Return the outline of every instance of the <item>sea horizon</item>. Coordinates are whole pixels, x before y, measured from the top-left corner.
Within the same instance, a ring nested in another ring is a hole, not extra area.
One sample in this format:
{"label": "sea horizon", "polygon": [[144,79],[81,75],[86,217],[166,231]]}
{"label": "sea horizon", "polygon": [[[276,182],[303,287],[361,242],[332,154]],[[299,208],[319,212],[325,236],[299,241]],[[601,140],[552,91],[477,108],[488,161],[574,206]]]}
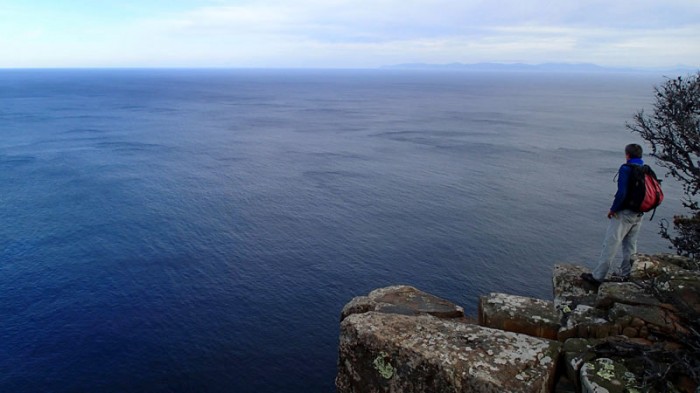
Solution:
{"label": "sea horizon", "polygon": [[191,65],[97,65],[75,66],[37,66],[15,67],[0,67],[0,70],[140,70],[235,70],[306,71],[354,71],[377,70],[411,70],[445,72],[482,72],[515,73],[519,72],[552,73],[571,73],[575,74],[588,73],[617,73],[621,74],[652,73],[667,73],[671,72],[683,74],[696,72],[700,69],[695,66],[680,64],[661,66],[646,66],[642,67],[602,65],[589,62],[539,62],[535,63],[517,62],[495,62],[483,61],[470,63],[457,62],[443,63],[407,63],[387,64],[372,66],[337,66],[331,67],[325,66],[283,66],[260,66],[226,65],[195,66]]}

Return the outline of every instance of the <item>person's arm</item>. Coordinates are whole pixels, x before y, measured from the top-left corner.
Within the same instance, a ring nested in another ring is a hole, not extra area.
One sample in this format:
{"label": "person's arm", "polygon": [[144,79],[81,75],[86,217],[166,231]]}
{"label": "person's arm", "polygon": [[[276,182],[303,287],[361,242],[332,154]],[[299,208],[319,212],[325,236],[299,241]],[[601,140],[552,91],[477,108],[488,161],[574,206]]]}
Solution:
{"label": "person's arm", "polygon": [[629,179],[630,168],[627,164],[620,167],[618,174],[618,181],[617,179],[618,186],[613,203],[608,213],[608,218],[615,216],[621,210],[623,210],[623,204],[626,198]]}

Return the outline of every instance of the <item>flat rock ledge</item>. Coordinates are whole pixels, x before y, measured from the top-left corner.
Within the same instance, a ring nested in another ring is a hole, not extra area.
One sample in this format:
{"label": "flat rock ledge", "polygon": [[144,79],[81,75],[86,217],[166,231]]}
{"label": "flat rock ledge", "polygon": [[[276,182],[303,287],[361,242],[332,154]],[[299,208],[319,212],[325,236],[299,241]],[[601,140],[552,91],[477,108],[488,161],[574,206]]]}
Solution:
{"label": "flat rock ledge", "polygon": [[349,302],[343,309],[341,313],[341,322],[348,316],[353,314],[374,311],[385,313],[408,315],[432,315],[440,318],[457,319],[465,320],[465,316],[463,308],[452,303],[446,300],[419,290],[413,287],[404,285],[398,285],[378,289],[371,292],[369,295],[356,297]]}
{"label": "flat rock ledge", "polygon": [[553,382],[559,353],[559,343],[552,341],[456,321],[441,319],[430,315],[412,316],[370,312],[348,316],[341,324],[340,362],[336,385],[340,392],[545,392]]}
{"label": "flat rock ledge", "polygon": [[[381,288],[353,299],[342,309],[337,381],[337,393],[384,392],[406,393],[431,392],[620,392],[651,391],[644,386],[644,368],[639,366],[641,359],[628,356],[631,348],[638,351],[648,348],[684,351],[683,343],[670,339],[688,331],[681,317],[684,311],[653,296],[648,288],[653,281],[658,296],[673,295],[689,310],[696,311],[700,308],[700,274],[690,269],[692,261],[672,255],[638,255],[632,274],[632,281],[624,283],[606,282],[597,289],[580,280],[580,274],[590,270],[571,264],[557,264],[553,270],[553,300],[547,300],[497,293],[481,296],[478,305],[478,319],[465,316],[463,308],[446,300],[405,285]],[[700,388],[689,376],[675,375],[667,381],[670,391],[698,393]]]}

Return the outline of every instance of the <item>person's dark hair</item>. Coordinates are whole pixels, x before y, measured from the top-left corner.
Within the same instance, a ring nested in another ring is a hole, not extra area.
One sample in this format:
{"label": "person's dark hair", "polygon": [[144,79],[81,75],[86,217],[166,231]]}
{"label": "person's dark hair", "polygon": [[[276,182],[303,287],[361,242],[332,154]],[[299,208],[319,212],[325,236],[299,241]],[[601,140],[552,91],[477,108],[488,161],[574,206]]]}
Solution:
{"label": "person's dark hair", "polygon": [[643,153],[643,150],[641,146],[637,144],[630,144],[625,147],[625,154],[626,154],[631,158],[641,158]]}

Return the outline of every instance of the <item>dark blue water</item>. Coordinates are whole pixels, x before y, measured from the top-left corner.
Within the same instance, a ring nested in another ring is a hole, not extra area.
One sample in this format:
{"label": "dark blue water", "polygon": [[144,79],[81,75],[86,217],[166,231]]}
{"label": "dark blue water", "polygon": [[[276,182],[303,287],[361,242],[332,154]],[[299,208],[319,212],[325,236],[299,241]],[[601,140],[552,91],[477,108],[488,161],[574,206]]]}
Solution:
{"label": "dark blue water", "polygon": [[[496,291],[551,298],[550,271],[558,261],[592,264],[599,252],[624,144],[641,141],[623,128],[634,112],[648,105],[660,77],[645,75],[487,74],[378,71],[130,70],[0,70],[0,392],[332,392],[335,375],[339,313],[344,303],[377,287],[404,282],[459,303],[474,314],[478,295]],[[655,221],[642,228],[640,252],[666,251]],[[676,214],[677,192],[667,186],[667,199],[656,219]]]}

